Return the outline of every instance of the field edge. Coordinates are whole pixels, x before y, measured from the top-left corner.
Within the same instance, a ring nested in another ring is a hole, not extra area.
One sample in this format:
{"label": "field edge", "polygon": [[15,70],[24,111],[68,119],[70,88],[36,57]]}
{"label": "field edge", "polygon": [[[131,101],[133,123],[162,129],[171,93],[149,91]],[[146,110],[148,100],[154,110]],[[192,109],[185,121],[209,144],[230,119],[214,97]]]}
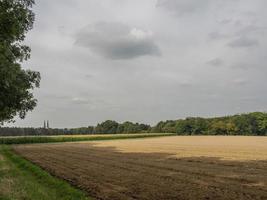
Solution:
{"label": "field edge", "polygon": [[52,175],[40,167],[29,161],[24,158],[16,153],[14,151],[11,146],[7,145],[0,145],[0,153],[3,157],[9,161],[19,170],[23,172],[26,176],[30,176],[34,178],[39,184],[49,189],[56,190],[56,194],[64,199],[69,200],[90,200],[92,199],[88,197],[85,192],[73,186],[69,183],[66,181]]}
{"label": "field edge", "polygon": [[28,136],[10,137],[0,137],[0,145],[3,144],[23,144],[44,143],[52,143],[69,142],[90,141],[104,140],[125,139],[136,139],[141,138],[160,137],[169,136],[173,136],[176,134],[170,133],[147,133],[145,134],[132,134],[122,135],[118,134],[110,135],[99,135],[95,136],[93,135],[77,137],[73,136],[67,136],[69,137],[61,136],[57,136],[53,137],[49,136]]}

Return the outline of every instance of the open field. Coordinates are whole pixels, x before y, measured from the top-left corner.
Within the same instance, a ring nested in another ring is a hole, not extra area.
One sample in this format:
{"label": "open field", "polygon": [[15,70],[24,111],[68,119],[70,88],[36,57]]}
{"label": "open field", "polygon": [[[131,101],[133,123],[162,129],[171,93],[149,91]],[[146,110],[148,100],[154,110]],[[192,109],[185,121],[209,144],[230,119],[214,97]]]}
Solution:
{"label": "open field", "polygon": [[152,138],[129,140],[87,142],[56,144],[48,144],[20,145],[14,146],[15,151],[53,174],[66,180],[84,190],[91,196],[97,199],[177,199],[181,200],[206,199],[219,199],[248,200],[267,199],[267,137],[247,137],[235,136],[231,137],[221,136],[216,137],[214,136],[174,136],[172,137]]}
{"label": "open field", "polygon": [[118,140],[103,142],[95,142],[94,145],[98,147],[115,147],[119,151],[129,153],[161,153],[170,154],[171,157],[175,157],[179,158],[184,157],[217,157],[221,159],[228,160],[267,160],[267,137],[247,136],[173,136],[175,137],[158,138],[154,138],[146,140],[135,140],[136,142],[129,140],[122,141]]}
{"label": "open field", "polygon": [[62,200],[90,200],[84,193],[72,187],[66,182],[53,177],[43,170],[22,158],[14,154],[10,151],[10,147],[0,145],[0,199],[3,200]]}
{"label": "open field", "polygon": [[123,139],[140,138],[155,137],[166,136],[175,135],[172,133],[145,133],[141,134],[108,134],[88,135],[68,135],[48,136],[6,136],[0,137],[0,144],[22,144],[41,143],[47,143],[66,142],[87,141],[104,140]]}

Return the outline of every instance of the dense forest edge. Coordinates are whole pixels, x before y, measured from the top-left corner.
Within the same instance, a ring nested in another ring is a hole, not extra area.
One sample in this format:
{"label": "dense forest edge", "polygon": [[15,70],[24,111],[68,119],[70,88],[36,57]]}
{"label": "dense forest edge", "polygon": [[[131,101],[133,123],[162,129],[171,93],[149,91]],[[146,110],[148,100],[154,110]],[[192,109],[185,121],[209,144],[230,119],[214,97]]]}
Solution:
{"label": "dense forest edge", "polygon": [[154,126],[140,123],[126,122],[120,123],[110,120],[100,123],[95,126],[91,126],[78,128],[66,128],[62,129],[54,128],[30,128],[8,127],[0,127],[0,136],[11,136],[44,135],[75,135],[79,134],[83,135],[90,134],[117,134],[140,133],[174,133],[178,135],[255,135],[262,136],[267,135],[267,112],[254,112],[252,113],[240,114],[229,116],[208,118],[196,117],[189,117],[184,119],[161,121]]}

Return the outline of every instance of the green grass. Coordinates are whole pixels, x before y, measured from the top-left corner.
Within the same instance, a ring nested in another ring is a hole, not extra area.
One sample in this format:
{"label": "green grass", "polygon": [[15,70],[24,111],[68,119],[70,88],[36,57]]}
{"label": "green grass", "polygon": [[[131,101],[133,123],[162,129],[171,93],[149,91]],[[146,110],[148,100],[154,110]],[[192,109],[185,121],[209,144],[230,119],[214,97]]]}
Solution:
{"label": "green grass", "polygon": [[89,200],[83,192],[70,186],[68,183],[52,176],[37,166],[33,164],[12,152],[11,147],[7,146],[0,145],[0,200]]}
{"label": "green grass", "polygon": [[154,137],[176,135],[172,133],[168,134],[169,133],[148,133],[146,134],[126,134],[102,135],[95,135],[79,136],[80,137],[74,136],[29,136],[9,137],[0,137],[0,144],[21,144],[40,143],[48,143],[65,142],[86,141],[106,140],[121,139],[128,139]]}

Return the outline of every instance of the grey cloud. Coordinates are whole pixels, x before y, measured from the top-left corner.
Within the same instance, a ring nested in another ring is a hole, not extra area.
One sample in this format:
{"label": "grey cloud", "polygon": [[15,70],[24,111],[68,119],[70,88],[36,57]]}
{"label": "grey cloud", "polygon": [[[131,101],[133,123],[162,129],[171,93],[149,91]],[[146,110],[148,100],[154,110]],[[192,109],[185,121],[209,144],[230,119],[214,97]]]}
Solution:
{"label": "grey cloud", "polygon": [[243,101],[254,101],[254,103],[257,99],[257,97],[248,96],[246,97],[239,98]]}
{"label": "grey cloud", "polygon": [[219,58],[215,58],[215,59],[210,60],[206,63],[212,66],[217,66],[215,67],[221,66],[225,63],[224,62],[223,60]]}
{"label": "grey cloud", "polygon": [[[219,39],[235,38],[235,40],[241,42],[241,43],[245,43],[248,45],[250,45],[251,41],[256,41],[253,39],[251,39],[248,37],[255,36],[253,37],[257,36],[264,35],[267,29],[266,27],[262,26],[258,26],[253,24],[243,25],[241,21],[239,19],[238,21],[234,21],[234,27],[233,31],[229,31],[228,29],[232,30],[231,25],[225,24],[223,24],[224,30],[225,31],[214,31],[209,33],[209,38],[214,40]],[[235,25],[238,24],[240,25]]]}
{"label": "grey cloud", "polygon": [[239,78],[234,80],[233,79],[233,83],[237,85],[244,85],[248,83],[248,80],[242,79],[243,78]]}
{"label": "grey cloud", "polygon": [[56,94],[52,93],[54,94],[51,93],[49,94],[44,94],[43,93],[42,98],[50,99],[54,99],[61,100],[67,99],[70,97],[67,95],[60,95]]}
{"label": "grey cloud", "polygon": [[224,19],[218,22],[223,25],[224,25],[228,24],[232,22],[232,19]]}
{"label": "grey cloud", "polygon": [[71,99],[71,103],[74,104],[82,105],[80,104],[85,105],[86,105],[90,103],[90,101],[84,98],[75,97]]}
{"label": "grey cloud", "polygon": [[193,85],[193,83],[184,81],[185,82],[182,82],[179,84],[180,86],[186,88],[194,86]]}
{"label": "grey cloud", "polygon": [[154,56],[160,56],[160,49],[156,44],[153,39],[152,33],[148,31],[140,30],[142,29],[131,28],[125,24],[119,23],[100,22],[91,27],[90,26],[82,30],[77,36],[75,44],[84,47],[88,48],[92,51],[100,55],[109,59],[132,59],[138,57],[147,55]]}
{"label": "grey cloud", "polygon": [[85,77],[86,79],[90,79],[94,77],[94,75],[92,74],[86,74]]}
{"label": "grey cloud", "polygon": [[266,31],[266,27],[262,27],[251,24],[250,25],[244,26],[239,30],[237,34],[246,34],[256,32],[262,32]]}
{"label": "grey cloud", "polygon": [[119,109],[120,108],[116,105],[108,102],[106,100],[98,99],[90,97],[84,97],[80,96],[78,97],[74,97],[70,99],[69,103],[73,105],[71,106],[83,107],[90,110],[100,110],[104,109],[113,110]]}
{"label": "grey cloud", "polygon": [[259,45],[258,40],[245,37],[241,37],[243,36],[240,37],[236,39],[235,39],[229,43],[228,42],[228,46],[232,47],[233,48],[239,48],[250,47],[257,46]]}
{"label": "grey cloud", "polygon": [[[36,19],[33,30],[28,33],[25,41],[32,49],[31,59],[22,66],[41,72],[42,76],[41,88],[35,91],[39,106],[24,120],[18,120],[14,126],[37,126],[42,125],[44,119],[48,119],[54,127],[78,127],[96,123],[109,119],[120,121],[128,120],[155,124],[161,120],[200,115],[201,116],[221,115],[256,110],[266,110],[267,95],[265,86],[267,69],[265,52],[267,47],[266,30],[267,25],[266,0],[147,0],[143,1],[123,0],[46,0],[37,2],[33,8],[36,14]],[[241,102],[240,97],[255,97],[258,99]],[[159,58],[151,56],[158,56],[160,51],[165,55]],[[255,41],[257,46],[253,46],[251,39]],[[248,39],[245,43],[240,38]],[[114,61],[109,59],[125,59]],[[109,23],[113,21],[124,23]],[[130,59],[144,56],[140,59]],[[109,20],[109,22],[96,23]],[[239,106],[239,110],[234,109]]]}
{"label": "grey cloud", "polygon": [[250,68],[250,66],[248,64],[244,63],[236,63],[238,64],[234,64],[230,66],[232,69],[237,69],[246,70]]}
{"label": "grey cloud", "polygon": [[67,34],[66,33],[65,27],[63,26],[58,26],[58,28],[57,28],[59,33],[63,35]]}
{"label": "grey cloud", "polygon": [[217,39],[224,39],[230,37],[228,35],[220,33],[221,32],[215,32],[217,31],[209,33],[209,38],[212,39],[216,40]]}
{"label": "grey cloud", "polygon": [[203,9],[206,9],[211,1],[209,0],[169,0],[158,0],[157,3],[157,7],[159,7],[169,11],[176,15],[181,16],[187,14],[193,13]]}

